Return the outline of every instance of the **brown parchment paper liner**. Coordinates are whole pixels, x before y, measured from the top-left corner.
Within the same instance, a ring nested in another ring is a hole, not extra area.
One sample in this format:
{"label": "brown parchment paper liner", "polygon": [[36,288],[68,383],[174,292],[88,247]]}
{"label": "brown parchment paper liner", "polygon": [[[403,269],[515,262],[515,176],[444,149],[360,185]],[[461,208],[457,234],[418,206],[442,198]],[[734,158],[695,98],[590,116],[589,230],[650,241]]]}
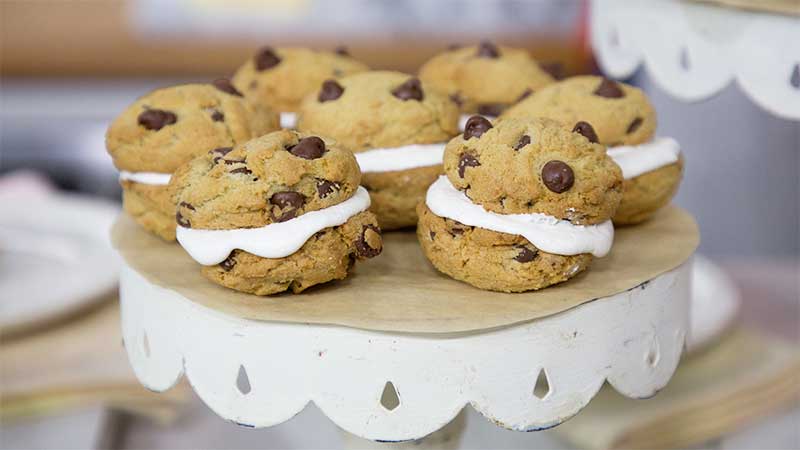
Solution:
{"label": "brown parchment paper liner", "polygon": [[285,294],[263,297],[242,293],[216,285],[201,276],[200,265],[191,259],[178,244],[165,242],[149,234],[123,213],[112,228],[112,242],[128,265],[152,283],[175,291],[198,304],[235,316],[251,319],[303,323],[333,324],[380,331],[429,333],[463,332],[504,326],[552,315],[592,300],[625,291],[680,265],[692,255],[699,242],[698,226],[687,212],[673,206],[663,209],[656,217],[640,226],[617,229],[613,250],[608,256],[596,259],[587,271],[567,282],[538,291],[514,294],[484,291],[442,275],[433,268],[424,256],[413,232],[384,233],[384,252],[378,257],[356,264],[354,273],[345,280],[314,287],[300,294]]}

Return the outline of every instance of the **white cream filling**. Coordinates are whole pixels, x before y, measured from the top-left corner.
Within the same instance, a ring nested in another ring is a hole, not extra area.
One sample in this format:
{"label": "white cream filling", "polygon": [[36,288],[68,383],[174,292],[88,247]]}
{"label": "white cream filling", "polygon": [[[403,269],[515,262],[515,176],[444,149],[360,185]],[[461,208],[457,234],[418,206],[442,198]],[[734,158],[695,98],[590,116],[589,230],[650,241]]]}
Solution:
{"label": "white cream filling", "polygon": [[680,151],[680,146],[675,139],[667,137],[660,137],[646,143],[633,146],[620,146],[608,148],[607,154],[621,167],[624,179],[630,179],[676,162],[679,160]]}
{"label": "white cream filling", "polygon": [[470,226],[474,226],[504,233],[520,235],[545,252],[561,255],[573,255],[590,253],[598,257],[605,256],[610,250],[613,242],[614,228],[610,220],[597,225],[580,226],[548,215],[535,213],[529,214],[499,214],[485,210],[482,206],[475,204],[462,192],[456,189],[445,176],[440,176],[438,180],[431,185],[427,192],[426,203],[429,209],[438,216],[448,218]]}
{"label": "white cream filling", "polygon": [[234,249],[240,249],[264,258],[279,258],[291,255],[301,248],[308,239],[316,233],[326,228],[342,225],[353,216],[369,208],[370,200],[368,192],[362,187],[358,187],[354,195],[343,202],[320,210],[311,211],[289,220],[256,228],[221,230],[209,230],[188,228],[177,226],[176,231],[178,241],[194,260],[203,265],[215,265],[225,260]]}
{"label": "white cream filling", "polygon": [[444,150],[446,143],[438,143],[434,144],[415,144],[392,148],[378,148],[356,153],[355,156],[362,173],[373,172],[385,172],[403,170],[422,167],[434,166],[442,163],[443,159]]}
{"label": "white cream filling", "polygon": [[122,181],[132,181],[138,183],[152,185],[161,185],[161,186],[169,184],[171,174],[151,172],[138,172],[120,171],[119,178]]}
{"label": "white cream filling", "polygon": [[293,112],[280,112],[280,127],[284,129],[293,129],[296,127],[297,119],[297,113]]}

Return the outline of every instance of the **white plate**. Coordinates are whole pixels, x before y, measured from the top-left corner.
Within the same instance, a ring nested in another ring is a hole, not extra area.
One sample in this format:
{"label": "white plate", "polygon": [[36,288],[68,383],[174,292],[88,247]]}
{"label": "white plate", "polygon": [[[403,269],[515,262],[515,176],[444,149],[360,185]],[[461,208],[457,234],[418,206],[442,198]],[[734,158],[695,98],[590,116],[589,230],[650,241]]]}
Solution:
{"label": "white plate", "polygon": [[6,334],[30,328],[64,316],[79,309],[90,305],[115,288],[118,280],[119,261],[109,242],[109,230],[120,209],[115,204],[94,198],[62,193],[30,198],[15,198],[3,197],[0,202],[0,328]]}
{"label": "white plate", "polygon": [[700,349],[713,342],[725,332],[735,321],[741,302],[739,292],[730,278],[718,266],[702,255],[696,254],[693,265],[692,298],[690,308],[690,333],[687,342],[687,349],[689,353]]}

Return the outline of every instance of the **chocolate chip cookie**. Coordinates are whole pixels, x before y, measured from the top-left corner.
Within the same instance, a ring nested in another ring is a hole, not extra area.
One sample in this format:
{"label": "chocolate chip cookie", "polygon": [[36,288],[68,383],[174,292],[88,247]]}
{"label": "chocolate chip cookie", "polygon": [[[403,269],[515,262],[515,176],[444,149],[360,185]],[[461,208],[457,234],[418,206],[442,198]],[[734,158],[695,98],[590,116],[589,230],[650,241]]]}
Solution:
{"label": "chocolate chip cookie", "polygon": [[178,226],[178,240],[191,256],[204,265],[202,272],[205,277],[226,287],[259,295],[268,295],[289,290],[298,293],[314,285],[346,277],[355,260],[375,257],[383,247],[375,215],[365,210],[369,207],[369,196],[359,185],[360,173],[354,156],[330,139],[283,129],[235,146],[214,149],[179,168],[172,178],[169,188],[177,207],[174,218]]}
{"label": "chocolate chip cookie", "polygon": [[278,115],[268,108],[248,101],[224,78],[209,84],[190,84],[156,90],[138,99],[114,120],[106,133],[106,145],[115,165],[121,172],[120,180],[123,190],[124,209],[142,226],[166,240],[175,240],[174,205],[170,200],[166,186],[172,173],[182,164],[212,149],[234,145],[278,128]]}
{"label": "chocolate chip cookie", "polygon": [[247,96],[280,112],[291,112],[298,111],[302,99],[311,92],[315,92],[324,80],[341,78],[348,75],[369,70],[366,65],[354,59],[343,47],[333,52],[300,48],[284,48],[262,47],[238,69],[233,78],[234,85]]}
{"label": "chocolate chip cookie", "polygon": [[496,45],[485,40],[476,46],[456,47],[437,55],[423,65],[419,71],[420,78],[435,87],[447,93],[450,98],[464,113],[477,113],[487,116],[497,116],[510,106],[534,92],[555,81],[552,75],[535,61],[526,50]]}
{"label": "chocolate chip cookie", "polygon": [[417,235],[425,254],[438,271],[482,289],[507,292],[518,292],[543,288],[569,279],[587,268],[594,256],[603,256],[609,251],[613,237],[613,227],[609,221],[621,198],[622,176],[620,169],[605,153],[605,148],[557,122],[545,119],[508,119],[491,122],[480,116],[473,116],[468,122],[463,135],[453,138],[446,147],[444,164],[445,174],[430,187],[425,202],[418,206],[419,221]]}
{"label": "chocolate chip cookie", "polygon": [[391,230],[416,224],[416,204],[422,199],[427,188],[441,172],[441,156],[445,142],[457,133],[458,109],[446,96],[413,76],[397,72],[373,71],[325,81],[304,100],[299,117],[298,130],[331,137],[355,153],[363,174],[362,183],[372,197],[372,210],[377,216],[383,230]]}
{"label": "chocolate chip cookie", "polygon": [[[639,154],[639,158],[653,158],[644,153],[650,151],[660,151],[653,144],[657,123],[655,111],[643,92],[635,87],[596,76],[578,76],[547,86],[506,111],[501,117],[544,117],[556,120],[580,130],[592,140],[607,146],[612,157],[619,152],[614,149],[622,147],[634,147]],[[615,224],[623,225],[639,223],[650,217],[659,209],[668,203],[677,190],[682,177],[683,159],[676,154],[663,160],[663,165],[656,164],[644,174],[632,177],[626,175],[623,198],[614,220]],[[633,162],[634,154],[627,154],[624,161],[618,161],[622,165]]]}
{"label": "chocolate chip cookie", "polygon": [[468,198],[488,210],[501,214],[519,214],[540,213],[567,220],[576,225],[588,225],[600,223],[612,216],[618,205],[622,194],[622,179],[620,169],[606,154],[604,147],[593,142],[577,131],[572,132],[557,122],[545,119],[498,119],[494,124],[482,117],[476,116],[469,120],[465,131],[447,144],[444,159],[444,170],[452,185],[465,193]]}

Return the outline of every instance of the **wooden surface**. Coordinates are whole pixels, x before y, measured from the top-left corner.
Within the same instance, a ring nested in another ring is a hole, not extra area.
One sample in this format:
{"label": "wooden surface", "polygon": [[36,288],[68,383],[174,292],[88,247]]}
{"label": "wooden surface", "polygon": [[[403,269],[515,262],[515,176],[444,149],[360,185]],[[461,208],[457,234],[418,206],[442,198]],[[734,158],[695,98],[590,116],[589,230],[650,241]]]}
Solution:
{"label": "wooden surface", "polygon": [[200,275],[200,266],[175,243],[166,243],[146,232],[126,215],[120,216],[112,231],[112,242],[129,265],[150,282],[175,292],[199,304],[231,315],[250,319],[302,323],[334,324],[370,330],[433,333],[462,332],[506,326],[555,314],[596,299],[600,299],[632,289],[683,264],[691,257],[699,242],[698,227],[689,214],[674,205],[662,210],[651,220],[639,226],[617,229],[611,254],[595,260],[587,271],[566,282],[537,291],[512,294],[484,291],[450,278],[436,271],[423,255],[415,232],[384,233],[384,250],[380,256],[357,264],[353,274],[344,280],[312,288],[302,293],[260,297],[231,290],[210,282]]}
{"label": "wooden surface", "polygon": [[[0,0],[0,50],[3,74],[19,76],[42,75],[171,75],[200,74],[212,77],[229,75],[261,46],[267,44],[263,38],[243,37],[237,39],[225,38],[210,32],[151,37],[136,28],[128,15],[132,2],[115,0],[65,1],[34,1]],[[413,72],[426,60],[453,42],[477,41],[481,37],[467,36],[378,33],[369,37],[342,42],[340,37],[311,37],[311,32],[273,36],[269,45],[300,45],[330,50],[339,45],[347,45],[352,55],[373,67]],[[547,36],[532,30],[524,34],[505,34],[499,29],[500,35],[494,37],[499,42],[528,49],[542,62],[561,62],[568,73],[581,73],[587,70],[590,60],[577,35],[571,38]]]}

